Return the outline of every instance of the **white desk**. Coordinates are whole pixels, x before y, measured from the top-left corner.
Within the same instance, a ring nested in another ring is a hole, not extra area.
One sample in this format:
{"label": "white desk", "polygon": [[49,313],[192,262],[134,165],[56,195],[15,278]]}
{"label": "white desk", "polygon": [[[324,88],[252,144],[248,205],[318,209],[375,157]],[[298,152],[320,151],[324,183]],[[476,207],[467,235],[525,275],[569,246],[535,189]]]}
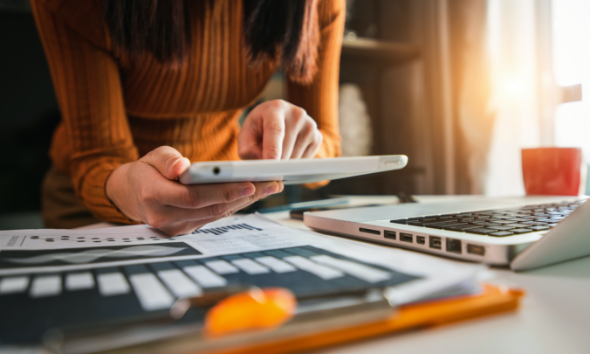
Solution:
{"label": "white desk", "polygon": [[[505,354],[540,353],[590,353],[590,257],[579,259],[524,273],[516,273],[503,269],[490,269],[494,276],[490,282],[524,289],[527,293],[522,303],[522,308],[516,313],[496,315],[432,329],[394,335],[313,352],[325,354],[362,354],[399,353],[407,354],[420,353],[452,354],[497,353]],[[264,214],[288,226],[306,228],[302,222],[289,219],[287,212]],[[354,198],[354,203],[393,200],[379,198]],[[439,201],[443,198],[454,199],[466,197],[421,197],[420,202]]]}

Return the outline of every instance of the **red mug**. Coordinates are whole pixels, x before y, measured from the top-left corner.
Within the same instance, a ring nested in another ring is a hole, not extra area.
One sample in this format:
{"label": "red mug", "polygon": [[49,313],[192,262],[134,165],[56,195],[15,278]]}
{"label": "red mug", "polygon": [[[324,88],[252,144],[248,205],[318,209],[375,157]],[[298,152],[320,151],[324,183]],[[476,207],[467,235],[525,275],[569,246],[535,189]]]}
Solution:
{"label": "red mug", "polygon": [[522,163],[524,184],[527,195],[552,195],[575,196],[580,194],[582,178],[582,151],[578,148],[563,148],[551,147],[549,148],[542,148],[522,149]]}

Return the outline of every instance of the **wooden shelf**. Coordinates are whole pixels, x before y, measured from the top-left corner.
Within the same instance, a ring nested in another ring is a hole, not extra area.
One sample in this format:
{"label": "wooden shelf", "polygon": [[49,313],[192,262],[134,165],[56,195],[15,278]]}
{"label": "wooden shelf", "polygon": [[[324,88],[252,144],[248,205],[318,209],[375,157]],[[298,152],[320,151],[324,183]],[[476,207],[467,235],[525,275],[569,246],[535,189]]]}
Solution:
{"label": "wooden shelf", "polygon": [[420,56],[420,52],[418,48],[410,44],[362,38],[351,39],[344,37],[342,47],[342,60],[359,60],[363,62],[369,62],[382,65],[394,65],[414,60]]}

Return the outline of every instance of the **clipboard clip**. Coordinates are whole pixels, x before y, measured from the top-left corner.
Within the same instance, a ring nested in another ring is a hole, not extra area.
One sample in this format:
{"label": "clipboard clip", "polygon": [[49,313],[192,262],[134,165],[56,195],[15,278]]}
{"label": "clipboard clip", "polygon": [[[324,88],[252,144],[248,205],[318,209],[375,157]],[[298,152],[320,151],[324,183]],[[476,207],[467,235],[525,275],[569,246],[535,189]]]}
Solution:
{"label": "clipboard clip", "polygon": [[180,299],[173,305],[170,311],[170,316],[175,319],[181,319],[191,307],[210,307],[205,318],[204,333],[211,336],[216,336],[245,330],[275,328],[290,320],[296,315],[312,314],[321,316],[325,316],[340,311],[349,311],[355,307],[373,307],[377,304],[390,312],[395,307],[386,295],[386,289],[379,288],[361,289],[352,289],[348,291],[327,292],[295,296],[290,290],[283,288],[269,288],[261,289],[257,287],[234,286],[221,291],[207,293],[200,296]]}

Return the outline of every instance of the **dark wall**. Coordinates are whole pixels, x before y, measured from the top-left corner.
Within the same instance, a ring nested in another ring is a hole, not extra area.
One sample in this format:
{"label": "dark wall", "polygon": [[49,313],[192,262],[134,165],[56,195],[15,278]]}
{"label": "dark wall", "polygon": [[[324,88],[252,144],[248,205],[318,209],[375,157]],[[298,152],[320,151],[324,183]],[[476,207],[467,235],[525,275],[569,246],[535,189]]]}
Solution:
{"label": "dark wall", "polygon": [[40,210],[40,187],[43,176],[49,167],[48,149],[52,133],[59,120],[59,113],[47,64],[32,15],[28,12],[0,11],[0,213],[9,213]]}

